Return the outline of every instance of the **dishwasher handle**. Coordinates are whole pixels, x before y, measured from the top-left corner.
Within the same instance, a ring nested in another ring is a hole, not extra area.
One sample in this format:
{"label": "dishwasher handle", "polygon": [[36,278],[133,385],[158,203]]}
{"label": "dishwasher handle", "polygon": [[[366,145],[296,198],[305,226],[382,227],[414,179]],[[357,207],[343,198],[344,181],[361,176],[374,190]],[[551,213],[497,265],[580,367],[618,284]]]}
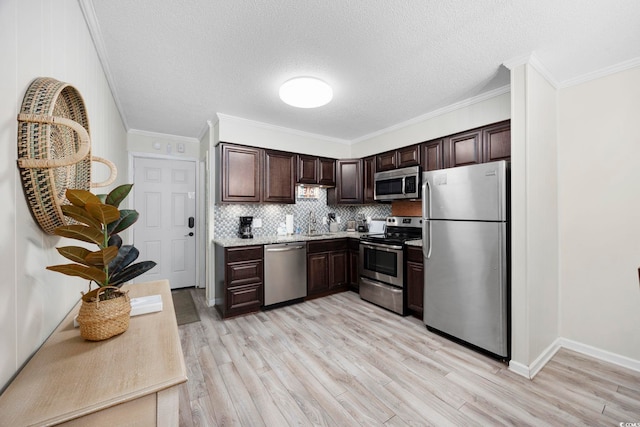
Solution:
{"label": "dishwasher handle", "polygon": [[285,246],[287,247],[271,248],[266,248],[264,249],[268,252],[284,252],[288,251],[304,249],[306,247],[304,246]]}

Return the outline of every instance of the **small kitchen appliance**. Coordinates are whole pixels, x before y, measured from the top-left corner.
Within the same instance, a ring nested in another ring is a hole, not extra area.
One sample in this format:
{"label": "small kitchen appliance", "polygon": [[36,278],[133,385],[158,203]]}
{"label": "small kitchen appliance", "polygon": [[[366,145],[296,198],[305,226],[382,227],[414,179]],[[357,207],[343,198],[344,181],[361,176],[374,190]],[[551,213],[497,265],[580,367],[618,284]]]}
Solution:
{"label": "small kitchen appliance", "polygon": [[253,238],[252,230],[253,218],[252,216],[241,216],[240,219],[239,231],[238,233],[240,238],[249,239]]}
{"label": "small kitchen appliance", "polygon": [[380,201],[390,201],[404,199],[420,199],[420,166],[413,166],[387,171],[377,172],[374,176],[374,199]]}

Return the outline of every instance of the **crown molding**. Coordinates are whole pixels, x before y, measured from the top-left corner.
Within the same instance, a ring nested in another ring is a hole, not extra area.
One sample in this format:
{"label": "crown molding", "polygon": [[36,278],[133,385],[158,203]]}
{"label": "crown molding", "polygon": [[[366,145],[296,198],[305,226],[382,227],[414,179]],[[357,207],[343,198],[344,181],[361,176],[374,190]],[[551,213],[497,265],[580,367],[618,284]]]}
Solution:
{"label": "crown molding", "polygon": [[431,119],[484,101],[510,92],[510,85],[506,85],[492,90],[450,105],[408,120],[366,135],[362,136],[351,141],[351,145],[357,143],[379,136],[407,127],[411,125]]}
{"label": "crown molding", "polygon": [[557,90],[560,86],[558,81],[542,62],[535,53],[536,52],[532,52],[527,54],[516,57],[503,62],[503,65],[510,70],[518,66],[525,65],[530,65],[539,73]]}
{"label": "crown molding", "polygon": [[114,77],[110,70],[107,52],[101,33],[94,7],[90,0],[78,0],[82,12],[86,23],[95,48],[111,93],[119,113],[121,120],[126,131],[130,130],[123,108],[117,93]]}
{"label": "crown molding", "polygon": [[154,138],[169,139],[175,141],[179,141],[189,143],[195,143],[199,144],[200,140],[196,138],[192,137],[188,137],[176,135],[160,133],[135,129],[130,129],[127,133]]}
{"label": "crown molding", "polygon": [[221,113],[217,113],[218,121],[222,121],[233,122],[244,126],[248,126],[273,131],[285,133],[293,135],[317,139],[323,140],[329,142],[337,143],[347,145],[351,144],[351,141],[337,138],[330,137],[323,135],[306,132],[261,122],[229,115]]}
{"label": "crown molding", "polygon": [[623,62],[588,73],[566,80],[561,82],[560,87],[564,88],[577,85],[623,71],[634,68],[640,67],[640,56]]}

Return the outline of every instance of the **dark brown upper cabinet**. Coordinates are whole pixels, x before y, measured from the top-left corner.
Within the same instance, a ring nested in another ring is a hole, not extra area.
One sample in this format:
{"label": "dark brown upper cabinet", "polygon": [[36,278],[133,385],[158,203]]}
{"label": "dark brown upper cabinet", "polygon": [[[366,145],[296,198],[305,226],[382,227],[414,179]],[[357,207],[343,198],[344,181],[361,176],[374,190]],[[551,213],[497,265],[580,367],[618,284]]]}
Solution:
{"label": "dark brown upper cabinet", "polygon": [[263,202],[292,204],[295,203],[295,156],[293,153],[270,150],[264,150],[264,175]]}
{"label": "dark brown upper cabinet", "polygon": [[510,144],[511,140],[510,127],[510,121],[505,121],[483,128],[482,138],[483,142],[483,162],[488,162],[506,159],[510,159]]}
{"label": "dark brown upper cabinet", "polygon": [[327,186],[331,187],[335,186],[335,160],[333,159],[317,157],[308,155],[298,154],[297,157],[297,183],[302,184]]}
{"label": "dark brown upper cabinet", "polygon": [[411,146],[401,148],[396,151],[396,158],[397,168],[401,168],[420,165],[420,144],[416,144]]}
{"label": "dark brown upper cabinet", "polygon": [[261,200],[261,189],[260,178],[261,174],[262,150],[258,148],[241,146],[225,143],[221,143],[219,149],[220,157],[221,185],[221,202],[246,203],[259,203]]}
{"label": "dark brown upper cabinet", "polygon": [[448,167],[454,167],[482,163],[482,158],[481,141],[482,133],[480,129],[477,129],[465,132],[445,138],[445,145],[448,155]]}
{"label": "dark brown upper cabinet", "polygon": [[336,161],[336,187],[327,189],[327,196],[328,204],[332,205],[337,204],[362,204],[363,200],[362,159],[341,159]]}
{"label": "dark brown upper cabinet", "polygon": [[375,202],[374,197],[375,184],[374,180],[376,169],[375,162],[376,164],[376,156],[371,156],[363,159],[363,204],[370,204]]}
{"label": "dark brown upper cabinet", "polygon": [[335,163],[335,159],[323,158],[319,157],[318,160],[318,184],[325,186],[330,186],[332,187],[336,185]]}
{"label": "dark brown upper cabinet", "polygon": [[395,150],[376,155],[376,170],[377,172],[395,169],[397,167],[396,158],[396,152]]}
{"label": "dark brown upper cabinet", "polygon": [[424,171],[429,171],[436,170],[444,168],[444,139],[438,139],[436,140],[429,141],[422,144],[422,167]]}
{"label": "dark brown upper cabinet", "polygon": [[420,144],[416,144],[411,146],[401,148],[376,155],[376,171],[378,172],[412,166],[420,165]]}

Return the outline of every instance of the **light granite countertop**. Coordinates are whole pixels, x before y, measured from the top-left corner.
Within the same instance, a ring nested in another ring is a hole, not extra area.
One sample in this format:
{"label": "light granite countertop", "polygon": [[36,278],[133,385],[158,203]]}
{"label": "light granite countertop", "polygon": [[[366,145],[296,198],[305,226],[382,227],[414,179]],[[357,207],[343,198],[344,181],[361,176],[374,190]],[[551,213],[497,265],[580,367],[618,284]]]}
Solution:
{"label": "light granite countertop", "polygon": [[273,235],[271,236],[257,236],[252,239],[228,238],[214,239],[212,243],[224,247],[230,247],[247,246],[295,242],[304,242],[308,241],[332,239],[345,238],[354,238],[358,239],[363,236],[365,236],[369,233],[351,232],[341,231],[343,232],[327,233],[321,233],[311,236],[302,234],[298,234],[282,236]]}
{"label": "light granite countertop", "polygon": [[423,246],[421,238],[416,240],[410,240],[405,242],[405,243],[407,246],[411,246],[422,247]]}

